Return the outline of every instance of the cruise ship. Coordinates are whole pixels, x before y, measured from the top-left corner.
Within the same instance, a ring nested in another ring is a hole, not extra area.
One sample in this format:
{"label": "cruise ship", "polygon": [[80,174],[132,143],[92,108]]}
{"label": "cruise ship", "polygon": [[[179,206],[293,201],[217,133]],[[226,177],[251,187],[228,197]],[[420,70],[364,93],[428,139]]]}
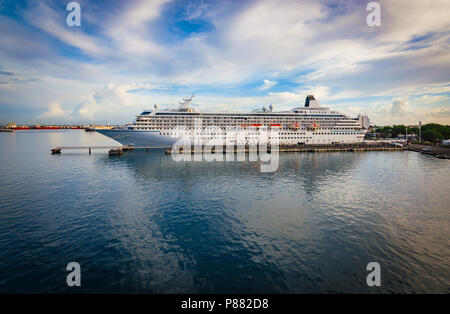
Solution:
{"label": "cruise ship", "polygon": [[197,112],[192,104],[193,96],[185,98],[179,104],[178,109],[162,110],[156,104],[152,110],[146,110],[137,116],[135,122],[120,129],[96,129],[96,131],[117,141],[123,145],[152,147],[150,146],[169,147],[182,138],[193,137],[196,130],[200,129],[199,135],[203,141],[211,143],[212,140],[224,141],[228,133],[239,131],[246,135],[236,140],[236,145],[249,144],[258,140],[262,131],[268,132],[270,141],[271,130],[276,130],[278,134],[279,145],[325,144],[362,142],[369,126],[369,119],[366,115],[360,114],[355,118],[351,118],[339,112],[320,105],[313,95],[307,95],[304,106],[294,108],[289,111],[275,111],[272,105],[250,112]]}

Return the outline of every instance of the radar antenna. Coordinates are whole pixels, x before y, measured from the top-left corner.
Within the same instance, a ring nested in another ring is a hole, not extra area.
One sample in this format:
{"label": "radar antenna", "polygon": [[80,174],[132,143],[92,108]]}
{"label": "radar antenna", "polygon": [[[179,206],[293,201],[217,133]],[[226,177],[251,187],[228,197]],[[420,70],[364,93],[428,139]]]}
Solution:
{"label": "radar antenna", "polygon": [[179,102],[180,106],[179,108],[187,108],[191,103],[192,105],[192,100],[194,96],[194,94],[192,94],[191,97],[186,97],[182,99],[183,100]]}

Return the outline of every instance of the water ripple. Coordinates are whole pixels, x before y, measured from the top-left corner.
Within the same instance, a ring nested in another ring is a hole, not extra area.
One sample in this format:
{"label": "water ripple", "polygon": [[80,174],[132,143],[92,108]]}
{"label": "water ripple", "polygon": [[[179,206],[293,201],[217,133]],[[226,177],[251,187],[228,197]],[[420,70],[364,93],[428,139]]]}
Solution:
{"label": "water ripple", "polygon": [[[220,292],[264,292],[285,293],[308,292],[384,292],[427,292],[450,293],[449,211],[450,197],[449,190],[450,162],[409,152],[325,153],[289,153],[280,156],[280,169],[277,173],[261,174],[257,162],[175,162],[161,151],[149,153],[137,151],[111,158],[104,152],[63,152],[61,156],[49,155],[49,149],[55,145],[116,144],[99,134],[80,131],[24,131],[13,134],[0,134],[1,145],[8,148],[1,151],[0,212],[0,292],[70,292],[65,283],[67,262],[76,261],[82,265],[82,292],[150,292],[161,293]],[[378,261],[382,268],[382,287],[369,289],[365,283],[367,262]]]}

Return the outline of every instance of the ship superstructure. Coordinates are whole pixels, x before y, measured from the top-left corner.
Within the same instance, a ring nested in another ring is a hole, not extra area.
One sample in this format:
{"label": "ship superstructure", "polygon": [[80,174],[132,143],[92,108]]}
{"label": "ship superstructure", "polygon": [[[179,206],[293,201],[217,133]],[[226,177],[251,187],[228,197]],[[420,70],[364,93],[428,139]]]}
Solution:
{"label": "ship superstructure", "polygon": [[[201,133],[204,140],[217,139],[224,139],[231,129],[246,130],[245,143],[257,140],[259,132],[270,129],[277,130],[280,145],[322,144],[343,143],[353,143],[362,142],[369,126],[369,118],[365,115],[360,115],[356,118],[351,118],[343,114],[320,105],[313,95],[307,95],[304,106],[294,108],[289,111],[275,111],[272,105],[249,113],[237,112],[197,112],[192,105],[192,97],[184,98],[177,109],[169,110],[160,110],[156,104],[153,110],[146,110],[137,116],[135,122],[120,130],[97,130],[98,132],[110,137],[125,145],[143,146],[160,145],[170,146],[181,136],[192,134],[193,130],[198,127],[201,120],[201,129],[210,131]],[[184,127],[184,133],[180,134],[179,129]],[[215,128],[216,132],[212,132]]]}

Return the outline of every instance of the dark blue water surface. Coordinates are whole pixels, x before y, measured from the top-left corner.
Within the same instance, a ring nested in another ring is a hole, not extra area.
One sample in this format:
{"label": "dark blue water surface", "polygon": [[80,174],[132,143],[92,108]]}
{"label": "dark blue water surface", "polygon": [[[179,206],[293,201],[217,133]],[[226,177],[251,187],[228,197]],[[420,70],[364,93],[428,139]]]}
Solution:
{"label": "dark blue water surface", "polygon": [[[106,149],[89,155],[86,151],[65,151],[60,155],[50,155],[50,148],[59,145],[118,144],[99,134],[75,130],[53,131],[19,131],[12,134],[0,132],[0,220],[0,292],[86,292],[213,293],[386,292],[450,292],[450,162],[412,152],[281,153],[279,170],[274,173],[261,173],[257,162],[176,162],[162,151],[136,151],[109,158]],[[73,260],[81,265],[81,288],[70,288],[66,286],[67,264]],[[381,287],[368,287],[366,265],[374,261],[381,265]]]}

